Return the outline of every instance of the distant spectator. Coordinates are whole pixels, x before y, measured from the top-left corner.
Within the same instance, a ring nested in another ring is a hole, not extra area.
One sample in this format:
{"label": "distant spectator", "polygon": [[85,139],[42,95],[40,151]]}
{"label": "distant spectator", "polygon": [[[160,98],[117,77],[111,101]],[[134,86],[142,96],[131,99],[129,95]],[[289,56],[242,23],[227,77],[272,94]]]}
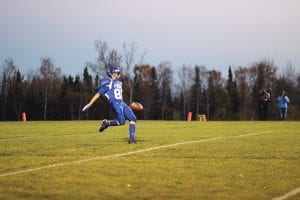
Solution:
{"label": "distant spectator", "polygon": [[271,100],[270,92],[269,94],[264,88],[262,91],[261,89],[258,95],[258,108],[259,116],[259,120],[267,120],[268,109],[268,105]]}
{"label": "distant spectator", "polygon": [[287,118],[287,111],[290,101],[285,91],[282,91],[282,93],[279,97],[278,95],[277,103],[278,101],[279,115],[279,120],[286,120]]}

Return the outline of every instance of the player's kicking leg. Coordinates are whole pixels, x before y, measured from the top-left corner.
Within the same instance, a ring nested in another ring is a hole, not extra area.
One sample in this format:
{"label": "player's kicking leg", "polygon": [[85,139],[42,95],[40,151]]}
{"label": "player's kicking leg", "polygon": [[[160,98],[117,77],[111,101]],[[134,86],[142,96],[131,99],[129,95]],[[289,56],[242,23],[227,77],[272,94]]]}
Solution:
{"label": "player's kicking leg", "polygon": [[119,120],[108,120],[104,119],[101,124],[100,129],[99,127],[99,132],[103,132],[104,130],[110,126],[118,126],[121,124],[117,121]]}

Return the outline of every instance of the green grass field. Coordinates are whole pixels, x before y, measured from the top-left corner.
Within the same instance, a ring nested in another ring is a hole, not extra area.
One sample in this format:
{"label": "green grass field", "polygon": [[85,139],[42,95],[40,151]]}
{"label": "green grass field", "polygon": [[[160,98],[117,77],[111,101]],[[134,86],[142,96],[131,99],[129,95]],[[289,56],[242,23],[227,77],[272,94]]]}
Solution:
{"label": "green grass field", "polygon": [[[151,121],[139,121],[137,125],[137,144],[127,144],[128,131],[128,122],[125,126],[108,128],[103,134],[98,134],[98,121],[51,121],[47,122],[0,122],[0,199],[111,199],[116,200],[151,199],[244,199],[271,199],[282,196],[289,192],[300,188],[300,122],[205,122]],[[300,199],[300,193],[296,192],[287,199]]]}

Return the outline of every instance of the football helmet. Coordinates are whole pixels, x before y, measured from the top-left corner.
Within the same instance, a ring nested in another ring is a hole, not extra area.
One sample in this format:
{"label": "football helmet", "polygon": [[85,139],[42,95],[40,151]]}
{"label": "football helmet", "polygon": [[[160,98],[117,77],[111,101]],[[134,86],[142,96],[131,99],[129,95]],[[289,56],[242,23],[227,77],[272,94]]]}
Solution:
{"label": "football helmet", "polygon": [[[112,78],[120,78],[120,69],[119,68],[115,66],[112,66],[108,68],[107,75]],[[114,73],[117,73],[119,75],[116,77],[112,77],[113,72]]]}
{"label": "football helmet", "polygon": [[111,68],[110,66],[107,73],[109,77],[112,77],[112,73],[118,73],[118,78],[120,76],[120,72],[119,68],[115,66],[111,66]]}

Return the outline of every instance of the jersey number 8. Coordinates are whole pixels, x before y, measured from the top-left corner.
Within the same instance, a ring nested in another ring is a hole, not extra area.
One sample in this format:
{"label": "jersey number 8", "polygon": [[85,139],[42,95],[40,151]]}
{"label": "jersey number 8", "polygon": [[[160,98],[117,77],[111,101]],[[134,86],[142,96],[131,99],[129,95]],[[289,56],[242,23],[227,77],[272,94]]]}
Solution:
{"label": "jersey number 8", "polygon": [[121,100],[122,100],[122,90],[120,89],[114,89],[114,94],[116,99]]}

